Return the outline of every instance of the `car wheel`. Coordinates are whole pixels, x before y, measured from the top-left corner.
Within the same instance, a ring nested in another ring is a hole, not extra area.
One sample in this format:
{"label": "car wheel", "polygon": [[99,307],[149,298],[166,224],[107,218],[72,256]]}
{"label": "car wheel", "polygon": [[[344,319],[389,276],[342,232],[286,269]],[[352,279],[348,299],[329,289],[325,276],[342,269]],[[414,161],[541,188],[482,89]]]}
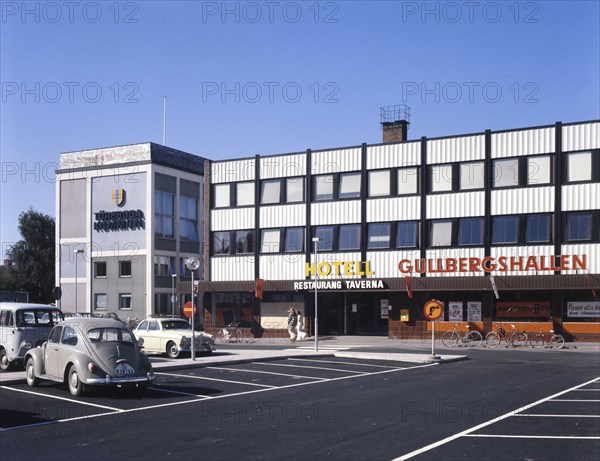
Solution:
{"label": "car wheel", "polygon": [[26,369],[26,378],[27,384],[31,387],[37,387],[39,384],[39,379],[35,375],[33,358],[30,357],[27,361],[25,369]]}
{"label": "car wheel", "polygon": [[11,369],[12,363],[9,359],[6,350],[2,348],[1,350],[0,348],[0,367],[3,371],[7,371]]}
{"label": "car wheel", "polygon": [[72,395],[76,397],[81,395],[85,391],[85,386],[83,382],[82,383],[75,365],[72,365],[69,371],[68,376],[68,384],[69,390]]}
{"label": "car wheel", "polygon": [[166,353],[169,358],[176,358],[180,355],[180,351],[178,347],[175,342],[171,341],[169,341],[166,348]]}

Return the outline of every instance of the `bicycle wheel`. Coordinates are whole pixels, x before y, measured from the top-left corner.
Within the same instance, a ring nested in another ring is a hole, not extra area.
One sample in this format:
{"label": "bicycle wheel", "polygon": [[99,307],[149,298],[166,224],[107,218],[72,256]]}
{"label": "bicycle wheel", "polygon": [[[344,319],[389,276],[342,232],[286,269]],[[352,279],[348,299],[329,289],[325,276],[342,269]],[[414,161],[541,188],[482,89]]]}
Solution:
{"label": "bicycle wheel", "polygon": [[500,335],[496,332],[492,331],[487,334],[485,338],[486,346],[487,347],[493,348],[499,346],[501,339]]}
{"label": "bicycle wheel", "polygon": [[443,344],[447,347],[453,347],[457,345],[458,341],[458,335],[454,332],[447,331],[442,334],[441,340]]}
{"label": "bicycle wheel", "polygon": [[561,335],[556,335],[556,334],[551,337],[550,342],[552,348],[555,349],[561,349],[563,348],[565,344],[565,340],[563,336]]}
{"label": "bicycle wheel", "polygon": [[510,342],[513,347],[523,347],[527,344],[528,340],[528,337],[526,333],[522,331],[516,331],[518,332],[514,332],[511,336]]}
{"label": "bicycle wheel", "polygon": [[225,333],[224,329],[220,329],[217,333],[216,336],[216,340],[221,343],[227,343],[229,340],[229,334],[225,334]]}
{"label": "bicycle wheel", "polygon": [[539,349],[543,347],[545,342],[542,334],[535,334],[530,337],[530,343],[531,347],[535,349]]}
{"label": "bicycle wheel", "polygon": [[483,342],[483,338],[482,334],[478,331],[469,331],[465,337],[465,341],[468,347],[471,348],[479,347],[482,343]]}

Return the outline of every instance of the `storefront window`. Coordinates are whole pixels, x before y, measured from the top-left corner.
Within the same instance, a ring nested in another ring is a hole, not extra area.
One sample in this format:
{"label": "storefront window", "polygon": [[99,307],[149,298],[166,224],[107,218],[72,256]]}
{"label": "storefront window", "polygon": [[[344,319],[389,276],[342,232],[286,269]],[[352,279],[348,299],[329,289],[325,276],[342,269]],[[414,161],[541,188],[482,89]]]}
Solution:
{"label": "storefront window", "polygon": [[573,213],[568,215],[567,222],[567,241],[582,241],[591,240],[592,232],[592,217],[591,213]]}
{"label": "storefront window", "polygon": [[476,162],[474,163],[465,163],[460,165],[460,190],[466,190],[483,189],[484,185],[484,162]]}
{"label": "storefront window", "polygon": [[243,182],[236,184],[236,203],[238,207],[249,206],[254,206],[254,182]]}
{"label": "storefront window", "polygon": [[315,237],[319,238],[318,247],[319,251],[333,251],[334,231],[334,226],[320,226],[315,228]]}
{"label": "storefront window", "polygon": [[518,179],[518,159],[507,159],[505,160],[496,160],[494,163],[494,188],[517,186],[519,184]]}
{"label": "storefront window", "polygon": [[413,248],[417,246],[417,222],[399,222],[397,227],[396,248]]}
{"label": "storefront window", "polygon": [[369,188],[368,193],[369,197],[385,196],[389,196],[391,192],[390,177],[390,170],[382,170],[380,171],[370,171],[368,179],[369,183]]}
{"label": "storefront window", "polygon": [[354,250],[360,248],[360,225],[340,225],[339,244],[339,250]]}
{"label": "storefront window", "polygon": [[361,187],[361,177],[360,173],[351,173],[347,174],[342,174],[340,177],[340,187],[339,198],[355,198],[360,197]]}
{"label": "storefront window", "polygon": [[502,216],[500,217],[494,217],[492,227],[492,243],[498,244],[507,243],[518,243],[518,218],[515,216]]}
{"label": "storefront window", "polygon": [[539,215],[529,215],[527,218],[527,229],[526,233],[527,237],[527,242],[550,242],[550,215],[541,214]]}
{"label": "storefront window", "polygon": [[464,218],[459,221],[459,245],[479,245],[483,244],[483,238],[484,218]]}

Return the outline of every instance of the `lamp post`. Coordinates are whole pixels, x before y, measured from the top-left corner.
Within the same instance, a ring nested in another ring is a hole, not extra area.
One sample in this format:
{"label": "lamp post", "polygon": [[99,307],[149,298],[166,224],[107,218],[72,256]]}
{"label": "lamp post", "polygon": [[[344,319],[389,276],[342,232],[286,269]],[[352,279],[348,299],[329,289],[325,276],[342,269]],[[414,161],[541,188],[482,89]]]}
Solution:
{"label": "lamp post", "polygon": [[78,311],[78,258],[77,254],[81,254],[85,251],[82,249],[75,249],[73,250],[75,261],[75,313],[79,312]]}
{"label": "lamp post", "polygon": [[171,275],[172,279],[172,291],[171,295],[172,311],[172,315],[175,316],[175,305],[176,301],[175,292],[175,279],[177,278],[177,274],[173,274]]}
{"label": "lamp post", "polygon": [[198,269],[200,265],[200,260],[196,257],[189,257],[186,261],[186,267],[190,270],[191,274],[191,300],[192,306],[191,310],[192,328],[191,351],[191,359],[195,362],[195,304],[194,300],[195,296],[194,277],[194,271]]}
{"label": "lamp post", "polygon": [[314,243],[314,250],[315,270],[314,275],[315,273],[315,285],[314,294],[315,314],[314,325],[315,335],[315,340],[314,351],[318,352],[318,295],[317,287],[318,281],[318,243],[320,240],[317,236],[311,239]]}

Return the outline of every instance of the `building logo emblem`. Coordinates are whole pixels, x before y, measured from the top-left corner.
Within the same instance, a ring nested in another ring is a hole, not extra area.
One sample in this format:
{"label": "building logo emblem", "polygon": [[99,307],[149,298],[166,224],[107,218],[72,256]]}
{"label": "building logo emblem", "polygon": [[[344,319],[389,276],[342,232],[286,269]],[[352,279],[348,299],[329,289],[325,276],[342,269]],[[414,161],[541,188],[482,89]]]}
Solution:
{"label": "building logo emblem", "polygon": [[126,191],[123,189],[113,189],[112,192],[112,202],[119,207],[123,206],[125,203],[126,195]]}

